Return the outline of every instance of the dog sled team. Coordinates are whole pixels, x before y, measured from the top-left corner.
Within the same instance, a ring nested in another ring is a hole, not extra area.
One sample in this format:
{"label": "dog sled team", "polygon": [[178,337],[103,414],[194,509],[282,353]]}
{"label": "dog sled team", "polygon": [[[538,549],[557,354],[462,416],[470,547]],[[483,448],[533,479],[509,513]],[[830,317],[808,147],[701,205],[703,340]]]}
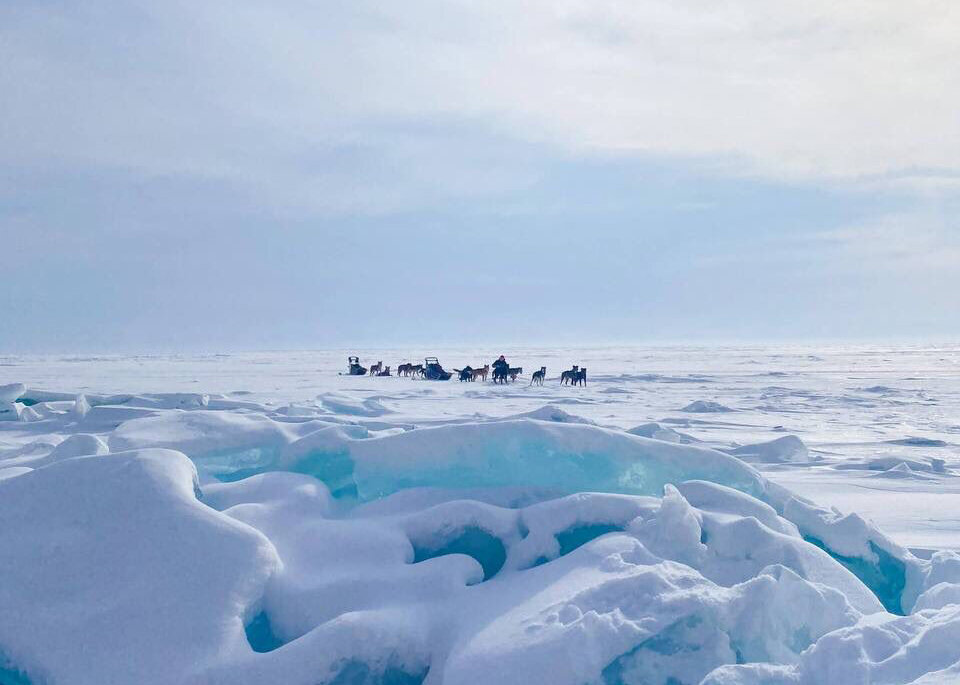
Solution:
{"label": "dog sled team", "polygon": [[[437,357],[427,357],[422,364],[403,363],[397,366],[396,373],[398,377],[422,378],[428,380],[449,380],[455,372],[460,382],[473,382],[479,380],[486,382],[489,375],[494,383],[503,384],[516,381],[523,373],[523,367],[511,367],[502,354],[498,359],[491,364],[475,368],[469,366],[449,372],[444,370]],[[348,361],[348,375],[366,375],[384,377],[392,375],[390,366],[384,366],[382,360],[370,366],[369,370],[360,365],[358,356],[349,356]],[[563,371],[560,376],[560,385],[586,386],[587,368],[574,365],[571,369]],[[546,367],[541,367],[531,375],[530,385],[543,385],[546,378]]]}
{"label": "dog sled team", "polygon": [[[348,359],[348,375],[357,376],[367,375],[368,369],[360,365],[358,356],[350,356]],[[369,368],[369,376],[391,376],[390,367],[388,366],[384,367],[383,362],[381,361]]]}

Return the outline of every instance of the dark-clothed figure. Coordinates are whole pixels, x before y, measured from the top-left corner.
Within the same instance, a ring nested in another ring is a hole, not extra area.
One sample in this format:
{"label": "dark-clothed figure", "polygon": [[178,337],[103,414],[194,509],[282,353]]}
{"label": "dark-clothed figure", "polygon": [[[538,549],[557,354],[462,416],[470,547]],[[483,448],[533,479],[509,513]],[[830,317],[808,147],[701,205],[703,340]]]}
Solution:
{"label": "dark-clothed figure", "polygon": [[494,382],[506,383],[509,370],[509,365],[502,354],[492,365],[492,373]]}

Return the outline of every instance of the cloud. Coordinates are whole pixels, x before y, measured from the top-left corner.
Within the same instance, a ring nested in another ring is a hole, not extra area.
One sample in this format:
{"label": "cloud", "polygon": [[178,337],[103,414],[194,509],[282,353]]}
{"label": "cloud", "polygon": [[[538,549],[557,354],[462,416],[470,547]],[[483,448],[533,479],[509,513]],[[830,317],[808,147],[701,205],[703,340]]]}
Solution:
{"label": "cloud", "polygon": [[523,0],[322,3],[212,0],[202,3],[172,2],[9,4],[0,10],[0,85],[7,96],[0,120],[0,158],[8,164],[128,169],[146,175],[181,175],[230,180],[277,202],[305,203],[324,211],[349,211],[380,206],[386,211],[533,182],[522,162],[525,145],[575,157],[672,156],[717,173],[825,182],[894,176],[902,183],[921,184],[960,172],[960,41],[960,6],[949,0],[774,3],[757,0],[717,3],[700,0]]}
{"label": "cloud", "polygon": [[914,211],[876,217],[869,223],[814,233],[807,238],[814,243],[814,250],[844,261],[857,268],[867,265],[873,270],[899,274],[909,273],[922,274],[928,280],[936,277],[937,273],[948,275],[960,285],[960,276],[957,272],[960,265],[960,223],[939,213]]}
{"label": "cloud", "polygon": [[[487,0],[414,0],[406,3],[227,0],[0,2],[0,239],[13,263],[0,346],[74,348],[78,339],[91,348],[163,344],[212,346],[382,341],[382,320],[365,309],[372,302],[386,311],[428,301],[445,315],[391,320],[394,338],[468,340],[500,335],[485,317],[460,315],[497,306],[516,336],[699,339],[706,335],[885,335],[893,331],[955,332],[960,194],[960,47],[957,42],[960,6],[947,0],[774,3],[758,0]],[[576,325],[545,328],[543,322],[568,321],[570,311],[583,312]]]}

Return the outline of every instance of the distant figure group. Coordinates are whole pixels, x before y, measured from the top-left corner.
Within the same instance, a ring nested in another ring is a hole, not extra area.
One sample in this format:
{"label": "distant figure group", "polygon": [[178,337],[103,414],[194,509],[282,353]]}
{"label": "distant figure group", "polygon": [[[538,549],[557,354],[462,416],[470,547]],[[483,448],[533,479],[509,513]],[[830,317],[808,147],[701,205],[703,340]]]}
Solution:
{"label": "distant figure group", "polygon": [[424,365],[414,365],[410,363],[405,363],[397,366],[397,375],[405,377],[418,377],[423,375],[424,371]]}
{"label": "distant figure group", "polygon": [[521,375],[523,371],[522,367],[510,367],[502,354],[492,365],[492,379],[494,383],[505,384],[509,381],[515,381],[518,376]]}
{"label": "distant figure group", "polygon": [[[467,366],[462,369],[453,369],[453,373],[444,370],[436,357],[427,357],[423,364],[404,363],[397,366],[397,377],[405,377],[422,378],[428,380],[449,380],[455,372],[460,382],[473,382],[479,379],[485,382],[492,372],[492,383],[503,384],[516,381],[523,373],[523,367],[511,367],[502,354],[495,362],[476,368]],[[562,372],[560,378],[561,385],[586,386],[586,369],[575,364],[571,369]],[[368,375],[368,369],[360,365],[358,356],[349,356],[348,361],[348,375]],[[391,376],[391,366],[385,366],[381,360],[369,367],[369,375],[381,377]],[[530,384],[543,386],[546,376],[547,367],[543,366],[532,374]]]}
{"label": "distant figure group", "polygon": [[586,368],[581,368],[577,365],[574,365],[570,370],[562,371],[560,379],[561,385],[586,385]]}
{"label": "distant figure group", "polygon": [[[359,364],[359,357],[351,356],[348,359],[348,375],[357,376],[367,375],[368,369]],[[391,376],[390,366],[384,366],[382,360],[376,364],[371,366],[369,370],[369,375],[372,376],[386,377]]]}

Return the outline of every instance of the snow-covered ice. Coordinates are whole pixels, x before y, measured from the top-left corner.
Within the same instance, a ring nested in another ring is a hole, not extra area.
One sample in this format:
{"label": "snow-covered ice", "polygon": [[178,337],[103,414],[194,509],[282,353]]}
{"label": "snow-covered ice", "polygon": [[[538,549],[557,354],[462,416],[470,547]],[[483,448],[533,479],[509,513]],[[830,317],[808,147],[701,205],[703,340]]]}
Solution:
{"label": "snow-covered ice", "polygon": [[[960,347],[503,349],[509,360],[528,368],[549,367],[545,385],[442,382],[341,376],[347,351],[158,357],[0,357],[0,480],[0,683],[382,684],[469,685],[482,683],[775,685],[960,683],[960,458]],[[448,368],[487,363],[495,354],[460,349],[435,351]],[[560,386],[559,371],[575,363],[591,369],[587,387]],[[423,358],[411,350],[370,350],[360,357],[397,363]]]}

